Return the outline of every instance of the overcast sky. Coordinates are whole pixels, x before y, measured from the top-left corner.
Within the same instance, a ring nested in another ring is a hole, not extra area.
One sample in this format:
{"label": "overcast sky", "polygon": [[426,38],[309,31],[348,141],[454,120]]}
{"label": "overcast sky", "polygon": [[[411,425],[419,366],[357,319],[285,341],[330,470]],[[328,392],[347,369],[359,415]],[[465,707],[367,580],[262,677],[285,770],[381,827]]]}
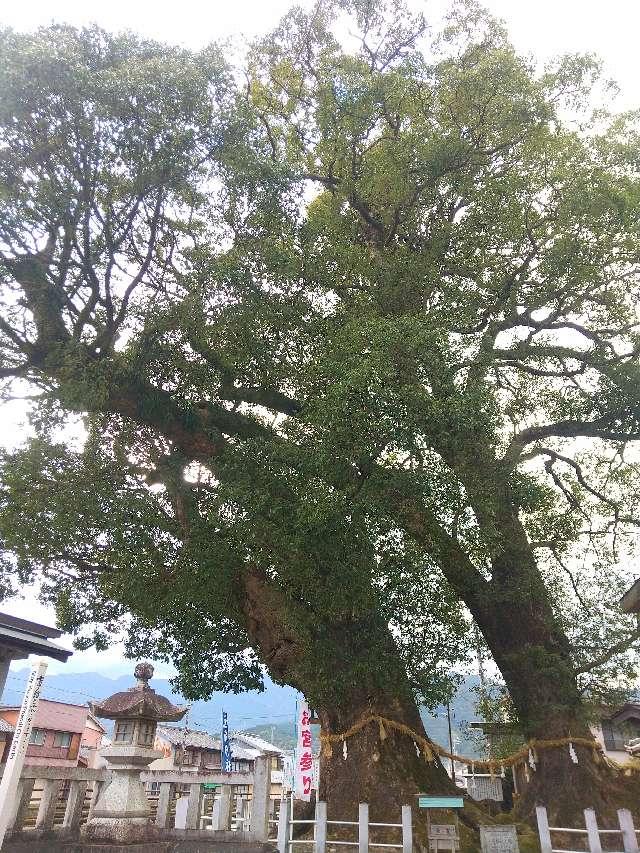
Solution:
{"label": "overcast sky", "polygon": [[[178,3],[160,3],[156,0],[106,0],[98,4],[87,0],[4,0],[0,5],[0,24],[20,29],[30,29],[56,21],[82,25],[94,22],[110,30],[131,29],[153,38],[197,49],[213,40],[233,35],[248,37],[268,31],[289,6],[289,0],[235,0],[228,2],[182,0]],[[603,59],[607,75],[617,81],[622,91],[616,105],[621,109],[640,107],[640,75],[638,71],[638,35],[640,31],[640,1],[631,0],[486,0],[485,7],[505,21],[517,50],[534,56],[542,62],[559,53],[576,52],[594,52]],[[91,652],[75,653],[64,670],[129,672],[132,664],[121,662],[116,651],[97,656]],[[20,437],[23,406],[18,402],[5,407],[0,420],[0,443],[14,445]],[[32,595],[27,595],[24,600],[5,603],[3,609],[16,615],[52,624],[54,616],[35,601]],[[52,661],[50,671],[59,671],[63,666]],[[422,4],[428,15],[430,2]]]}

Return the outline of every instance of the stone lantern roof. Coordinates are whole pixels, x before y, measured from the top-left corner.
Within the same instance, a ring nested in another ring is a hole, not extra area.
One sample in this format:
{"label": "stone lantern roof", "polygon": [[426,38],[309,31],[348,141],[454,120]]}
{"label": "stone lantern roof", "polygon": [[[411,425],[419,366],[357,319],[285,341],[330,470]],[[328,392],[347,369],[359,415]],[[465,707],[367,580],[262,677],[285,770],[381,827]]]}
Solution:
{"label": "stone lantern roof", "polygon": [[135,687],[125,691],[118,692],[100,702],[89,702],[92,713],[96,716],[108,719],[143,719],[161,722],[175,722],[181,720],[189,708],[173,705],[168,698],[158,694],[148,684],[154,673],[153,665],[145,662],[136,665],[134,673],[138,683]]}

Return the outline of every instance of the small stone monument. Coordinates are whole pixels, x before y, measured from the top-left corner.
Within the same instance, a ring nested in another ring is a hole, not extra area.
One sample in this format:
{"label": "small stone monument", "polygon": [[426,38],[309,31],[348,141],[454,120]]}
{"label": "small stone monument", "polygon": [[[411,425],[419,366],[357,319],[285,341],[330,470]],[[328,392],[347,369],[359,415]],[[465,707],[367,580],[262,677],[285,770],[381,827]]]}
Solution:
{"label": "small stone monument", "polygon": [[519,847],[517,838],[516,827],[512,825],[498,825],[494,826],[480,826],[480,833],[481,849],[482,853],[519,853]]}
{"label": "small stone monument", "polygon": [[129,690],[117,693],[100,702],[90,703],[91,713],[98,717],[115,720],[113,744],[100,752],[106,760],[108,769],[112,771],[112,778],[100,793],[90,819],[83,828],[82,837],[89,841],[117,844],[153,841],[158,835],[158,829],[150,822],[150,807],[140,775],[145,768],[163,754],[153,749],[158,722],[176,722],[184,717],[188,708],[174,706],[167,698],[157,694],[148,684],[154,673],[151,663],[139,663],[133,671],[138,684]]}

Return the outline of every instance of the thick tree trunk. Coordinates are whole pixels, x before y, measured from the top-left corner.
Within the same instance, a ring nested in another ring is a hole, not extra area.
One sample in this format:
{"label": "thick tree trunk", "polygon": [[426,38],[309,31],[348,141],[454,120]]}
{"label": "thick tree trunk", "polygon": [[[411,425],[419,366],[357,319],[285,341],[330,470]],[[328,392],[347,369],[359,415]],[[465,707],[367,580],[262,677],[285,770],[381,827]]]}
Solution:
{"label": "thick tree trunk", "polygon": [[[341,820],[353,820],[357,814],[358,802],[369,802],[372,821],[400,821],[401,805],[409,804],[415,807],[417,793],[444,794],[455,793],[454,786],[439,759],[429,762],[408,735],[389,728],[385,729],[383,738],[378,724],[370,723],[345,740],[346,750],[341,742],[331,744],[331,756],[325,753],[321,756],[320,779],[320,797],[330,803],[332,815]],[[346,731],[366,715],[373,713],[405,725],[422,737],[426,736],[415,701],[408,695],[385,695],[374,693],[354,684],[353,689],[343,695],[340,705],[320,706],[318,711],[323,732],[327,734],[339,734]]]}
{"label": "thick tree trunk", "polygon": [[[522,733],[527,740],[558,740],[570,737],[591,739],[586,706],[578,687],[569,641],[553,610],[548,589],[537,565],[534,552],[528,540],[509,481],[490,459],[480,453],[483,464],[457,464],[455,453],[448,460],[461,472],[476,515],[488,541],[493,543],[491,580],[480,579],[467,569],[461,573],[455,559],[446,561],[443,568],[451,583],[468,606],[480,628],[504,679],[517,714]],[[568,745],[537,752],[536,770],[521,767],[516,773],[520,792],[515,809],[521,817],[532,820],[536,804],[545,804],[555,825],[571,826],[583,820],[582,810],[586,807],[595,807],[603,820],[613,820],[616,808],[623,806],[638,809],[638,783],[626,777],[602,759],[596,750],[576,744],[577,765],[572,759]]]}
{"label": "thick tree trunk", "polygon": [[[417,808],[417,794],[424,793],[435,795],[460,795],[438,758],[429,762],[408,735],[387,728],[383,738],[378,724],[370,723],[346,740],[346,752],[342,742],[332,744],[331,755],[321,754],[319,797],[328,803],[329,819],[350,821],[357,820],[359,802],[369,803],[370,820],[376,822],[401,823],[402,805],[412,805],[415,842],[415,849],[427,849],[425,812]],[[415,701],[408,695],[375,695],[354,683],[352,691],[344,693],[340,706],[320,706],[319,712],[323,733],[340,734],[367,714],[373,713],[406,725],[413,731],[426,737]],[[370,842],[400,843],[400,830],[371,830]],[[480,811],[470,802],[465,819],[468,824],[475,825]]]}
{"label": "thick tree trunk", "polygon": [[[517,603],[509,592],[510,584],[503,584],[503,606],[493,606],[477,616],[483,633],[505,681],[525,738],[547,741],[569,737],[592,739],[583,699],[578,689],[567,639],[552,615],[545,589],[530,574],[525,585],[521,579]],[[516,772],[520,794],[516,801],[516,811],[522,818],[531,819],[538,803],[546,806],[553,824],[565,826],[581,825],[583,808],[594,807],[603,821],[615,822],[615,809],[625,806],[638,811],[638,783],[626,777],[606,762],[596,750],[574,744],[578,763],[573,762],[568,745],[535,751],[536,769],[520,767]]]}
{"label": "thick tree trunk", "polygon": [[[245,584],[247,617],[250,635],[265,660],[274,679],[298,688],[319,714],[323,734],[341,735],[368,715],[377,715],[404,725],[419,736],[426,737],[417,705],[413,697],[399,653],[386,625],[373,613],[346,622],[318,624],[303,640],[292,632],[286,604],[278,592],[257,572],[248,575]],[[320,765],[320,798],[327,802],[329,819],[357,821],[359,802],[369,803],[371,821],[400,823],[402,805],[412,804],[418,840],[424,841],[424,814],[417,811],[417,794],[460,794],[437,757],[429,762],[410,735],[387,728],[383,734],[378,723],[370,722],[346,739],[346,757],[342,740],[332,743],[330,756],[324,750]],[[465,809],[465,819],[470,826],[476,824],[479,810],[472,802]]]}

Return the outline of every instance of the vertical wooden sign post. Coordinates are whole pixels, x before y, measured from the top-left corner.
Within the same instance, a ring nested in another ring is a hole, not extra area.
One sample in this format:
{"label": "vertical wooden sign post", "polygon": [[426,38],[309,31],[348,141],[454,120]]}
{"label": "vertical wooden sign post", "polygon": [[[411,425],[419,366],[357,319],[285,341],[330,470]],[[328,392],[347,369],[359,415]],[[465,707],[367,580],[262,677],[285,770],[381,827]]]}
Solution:
{"label": "vertical wooden sign post", "polygon": [[16,793],[31,733],[34,718],[38,705],[42,685],[47,668],[47,663],[44,659],[33,663],[13,737],[3,776],[0,785],[0,849],[3,844],[5,835],[14,815]]}

